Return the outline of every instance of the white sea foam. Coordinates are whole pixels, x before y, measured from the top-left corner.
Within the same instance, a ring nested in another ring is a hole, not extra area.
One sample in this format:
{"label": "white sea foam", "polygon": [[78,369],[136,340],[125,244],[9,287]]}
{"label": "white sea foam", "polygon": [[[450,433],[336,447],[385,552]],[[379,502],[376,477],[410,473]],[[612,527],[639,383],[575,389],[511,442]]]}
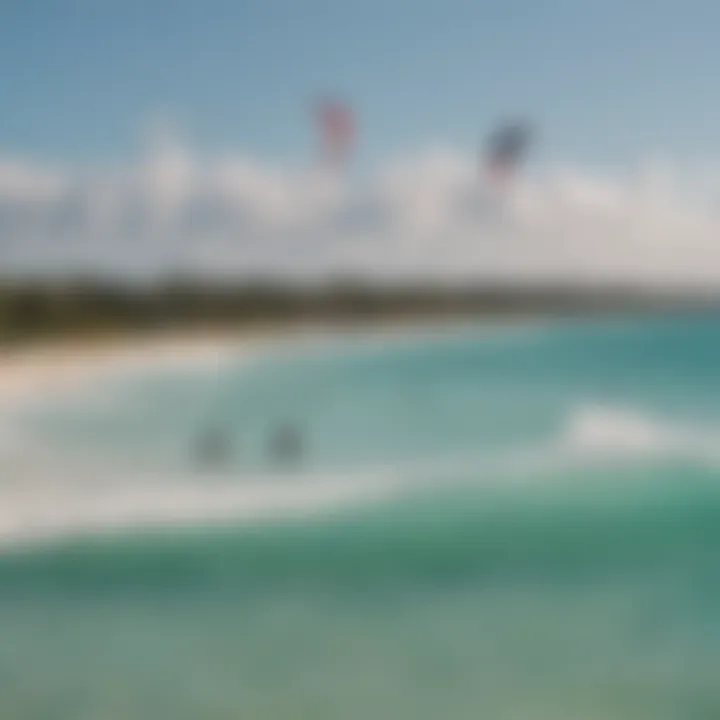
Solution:
{"label": "white sea foam", "polygon": [[244,522],[306,516],[344,506],[388,497],[394,486],[385,478],[377,478],[371,483],[367,477],[363,483],[338,482],[334,477],[299,478],[279,475],[274,477],[248,478],[241,482],[234,480],[216,480],[205,484],[189,481],[144,478],[142,482],[99,486],[76,482],[47,484],[42,487],[6,488],[0,494],[0,541],[4,544],[102,532],[122,528],[156,527],[194,522]]}
{"label": "white sea foam", "polygon": [[714,430],[696,426],[688,422],[673,421],[638,409],[598,404],[581,404],[570,413],[565,429],[563,443],[569,451],[588,458],[655,457],[686,457],[720,462],[720,428]]}

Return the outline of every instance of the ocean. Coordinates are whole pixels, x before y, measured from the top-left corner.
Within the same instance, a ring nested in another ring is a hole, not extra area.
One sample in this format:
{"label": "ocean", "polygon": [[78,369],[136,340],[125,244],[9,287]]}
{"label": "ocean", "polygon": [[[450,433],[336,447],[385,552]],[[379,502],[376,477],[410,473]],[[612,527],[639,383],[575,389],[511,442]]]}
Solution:
{"label": "ocean", "polygon": [[[9,407],[2,417],[0,459],[0,719],[72,720],[411,718],[546,720],[706,720],[720,718],[720,320],[716,313],[685,314],[437,329],[398,336],[280,344],[240,357],[228,353],[209,362],[115,372],[78,388]],[[203,466],[193,452],[199,431],[217,427],[230,453],[221,465]],[[294,463],[273,457],[269,443],[276,428],[288,424],[298,432],[303,451]]]}

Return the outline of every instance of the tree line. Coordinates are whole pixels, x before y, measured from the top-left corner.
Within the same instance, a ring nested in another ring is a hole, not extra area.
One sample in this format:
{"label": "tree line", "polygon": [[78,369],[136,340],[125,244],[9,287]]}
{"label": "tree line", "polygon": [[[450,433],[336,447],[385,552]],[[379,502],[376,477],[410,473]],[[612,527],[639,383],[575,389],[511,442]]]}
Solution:
{"label": "tree line", "polygon": [[93,279],[65,280],[7,280],[0,284],[0,336],[5,343],[56,336],[152,331],[163,329],[239,328],[259,325],[310,322],[336,322],[345,323],[444,317],[505,317],[550,314],[582,314],[596,312],[614,312],[652,307],[674,307],[699,298],[671,296],[622,287],[574,287],[569,285],[484,283],[479,285],[405,284],[390,285],[341,279],[313,285],[267,280],[248,282],[225,282],[175,278],[144,285]]}

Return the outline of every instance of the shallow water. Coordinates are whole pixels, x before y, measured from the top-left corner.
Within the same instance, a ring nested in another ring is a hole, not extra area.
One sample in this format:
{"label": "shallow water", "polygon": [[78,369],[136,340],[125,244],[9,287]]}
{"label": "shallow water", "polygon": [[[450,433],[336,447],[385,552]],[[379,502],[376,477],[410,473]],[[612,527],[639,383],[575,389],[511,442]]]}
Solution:
{"label": "shallow water", "polygon": [[[146,519],[145,529],[17,546],[0,557],[0,716],[11,718],[477,718],[720,718],[720,428],[720,317],[703,315],[456,332],[443,336],[357,343],[290,354],[275,351],[246,361],[229,359],[220,369],[194,368],[116,377],[77,394],[15,412],[6,419],[13,436],[1,491],[9,533],[31,535],[53,525],[64,530]],[[197,469],[187,448],[198,429],[210,420],[235,438],[233,463],[219,472]],[[267,456],[268,429],[289,418],[303,427],[307,452],[299,468],[278,468]],[[197,521],[183,530],[158,524],[183,515]],[[247,523],[280,512],[272,521]]]}

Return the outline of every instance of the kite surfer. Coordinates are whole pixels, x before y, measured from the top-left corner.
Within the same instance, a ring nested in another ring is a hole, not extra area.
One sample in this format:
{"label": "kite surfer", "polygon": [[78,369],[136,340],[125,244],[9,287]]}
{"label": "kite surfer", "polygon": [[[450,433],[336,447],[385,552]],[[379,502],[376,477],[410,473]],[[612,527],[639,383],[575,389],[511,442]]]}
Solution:
{"label": "kite surfer", "polygon": [[198,439],[195,450],[195,456],[200,465],[216,467],[228,461],[229,455],[229,448],[228,439],[225,433],[217,426],[210,426],[202,433]]}
{"label": "kite surfer", "polygon": [[270,452],[273,459],[282,463],[298,463],[301,459],[303,452],[303,440],[301,431],[294,423],[286,422],[280,425],[275,431],[271,440]]}

